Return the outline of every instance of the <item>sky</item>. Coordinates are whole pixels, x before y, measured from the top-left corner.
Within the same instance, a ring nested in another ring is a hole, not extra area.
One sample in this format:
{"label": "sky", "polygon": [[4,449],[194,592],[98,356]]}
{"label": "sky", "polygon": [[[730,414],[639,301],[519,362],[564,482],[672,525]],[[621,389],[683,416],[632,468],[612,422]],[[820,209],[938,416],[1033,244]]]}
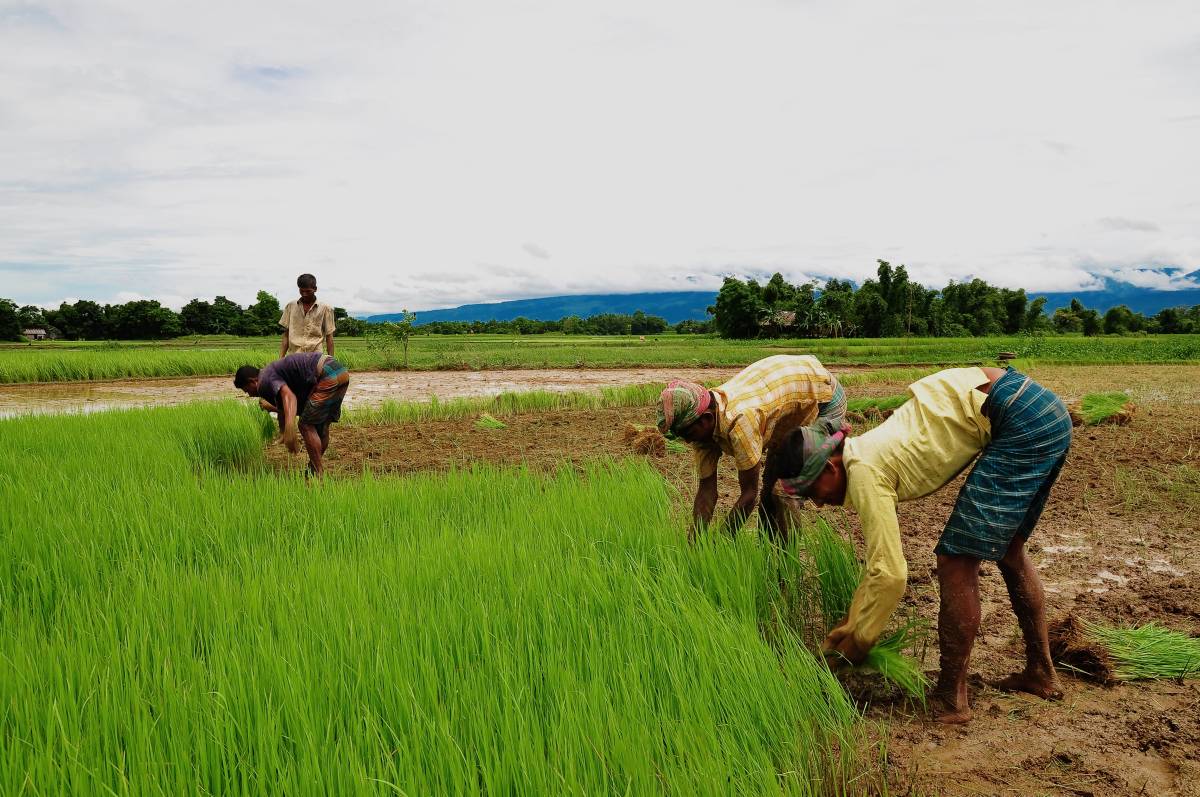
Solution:
{"label": "sky", "polygon": [[971,277],[1029,290],[1084,290],[1108,275],[1153,287],[1185,287],[1185,279],[1146,268],[1200,269],[1200,2],[919,2],[444,0],[253,0],[0,0],[0,296],[45,307],[81,297],[105,302],[154,297],[171,306],[220,294],[246,304],[262,289],[288,299],[301,272],[316,274],[321,298],[359,314],[575,293],[718,289],[724,276],[865,279],[882,257],[931,287]]}

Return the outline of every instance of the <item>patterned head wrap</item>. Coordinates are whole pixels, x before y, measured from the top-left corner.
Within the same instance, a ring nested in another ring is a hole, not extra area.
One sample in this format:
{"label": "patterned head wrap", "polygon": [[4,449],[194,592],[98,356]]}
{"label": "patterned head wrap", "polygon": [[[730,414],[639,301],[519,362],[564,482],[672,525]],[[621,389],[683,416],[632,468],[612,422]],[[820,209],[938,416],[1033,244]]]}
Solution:
{"label": "patterned head wrap", "polygon": [[657,424],[659,431],[665,434],[669,431],[676,434],[697,420],[701,414],[707,411],[711,402],[711,396],[708,389],[699,384],[683,380],[672,380],[662,392],[658,404]]}
{"label": "patterned head wrap", "polygon": [[836,451],[850,430],[849,425],[842,425],[836,432],[827,426],[805,427],[793,432],[787,444],[793,447],[801,447],[800,452],[802,464],[799,472],[791,478],[780,478],[777,482],[784,492],[790,495],[807,495],[808,489],[820,475],[827,461]]}

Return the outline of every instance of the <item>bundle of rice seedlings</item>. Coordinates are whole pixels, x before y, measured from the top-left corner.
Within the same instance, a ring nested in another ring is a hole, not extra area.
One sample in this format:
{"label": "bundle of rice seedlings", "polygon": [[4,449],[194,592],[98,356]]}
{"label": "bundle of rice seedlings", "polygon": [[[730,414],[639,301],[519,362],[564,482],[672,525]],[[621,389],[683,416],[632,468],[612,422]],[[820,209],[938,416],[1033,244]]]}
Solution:
{"label": "bundle of rice seedlings", "polygon": [[1074,425],[1090,425],[1107,424],[1126,425],[1132,420],[1136,407],[1124,392],[1108,392],[1088,394],[1078,403],[1068,408]]}
{"label": "bundle of rice seedlings", "polygon": [[[827,632],[845,617],[862,577],[862,568],[851,544],[834,531],[822,520],[805,532],[801,542],[812,561],[819,586],[819,600]],[[915,660],[903,653],[904,649],[916,647],[927,635],[926,624],[914,618],[873,646],[859,667],[876,672],[886,681],[899,688],[912,698],[924,704],[928,681]]]}
{"label": "bundle of rice seedlings", "polygon": [[656,427],[631,424],[626,424],[623,435],[624,442],[636,453],[648,456],[660,457],[665,455],[667,441]]}
{"label": "bundle of rice seedlings", "polygon": [[1200,677],[1200,639],[1167,629],[1152,622],[1139,627],[1109,627],[1084,621],[1083,625],[1088,636],[1103,645],[1115,662],[1113,675],[1116,680],[1176,679]]}
{"label": "bundle of rice seedlings", "polygon": [[479,428],[493,430],[498,430],[507,428],[506,424],[488,413],[482,413],[475,422],[475,426]]}

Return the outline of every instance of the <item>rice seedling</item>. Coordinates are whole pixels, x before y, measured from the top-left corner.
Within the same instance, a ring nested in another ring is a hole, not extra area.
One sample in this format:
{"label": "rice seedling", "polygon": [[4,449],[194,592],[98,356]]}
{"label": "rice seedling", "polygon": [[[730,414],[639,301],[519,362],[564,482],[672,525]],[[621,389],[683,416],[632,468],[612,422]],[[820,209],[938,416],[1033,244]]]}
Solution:
{"label": "rice seedling", "polygon": [[[723,340],[709,336],[657,335],[649,345],[634,336],[593,337],[549,334],[532,336],[482,335],[416,335],[412,340],[409,366],[415,369],[455,369],[613,367],[663,366],[696,368],[741,366],[773,354],[812,354],[831,365],[907,366],[893,369],[888,381],[912,381],[944,365],[991,364],[1000,350],[1014,351],[1025,364],[1187,363],[1200,361],[1200,335],[1140,336],[1136,338],[1051,336],[1035,337],[944,338]],[[51,342],[32,346],[0,344],[0,382],[38,382],[185,376],[212,376],[230,374],[241,364],[263,365],[276,355],[278,339],[208,337],[161,341],[130,341],[108,348],[97,342]],[[353,371],[394,368],[394,356],[371,349],[363,339],[339,338],[336,356]],[[848,386],[874,381],[872,372],[845,374],[841,381]]]}
{"label": "rice seedling", "polygon": [[1127,423],[1131,416],[1133,410],[1128,397],[1124,392],[1109,392],[1086,394],[1079,404],[1078,413],[1085,425],[1095,425],[1107,422],[1113,422],[1121,424]]}
{"label": "rice seedling", "polygon": [[847,401],[847,411],[862,413],[870,409],[876,410],[880,412],[896,409],[908,401],[910,395],[906,394],[883,397],[868,397],[852,398]]}
{"label": "rice seedling", "polygon": [[1117,680],[1163,679],[1200,677],[1200,639],[1167,629],[1152,622],[1139,627],[1112,627],[1084,621],[1083,626],[1086,634],[1107,649],[1115,664],[1113,675]]}
{"label": "rice seedling", "polygon": [[482,413],[475,422],[475,426],[478,428],[493,430],[507,429],[507,424],[497,419],[489,413]]}
{"label": "rice seedling", "polygon": [[485,469],[399,479],[372,475],[313,484],[256,467],[270,419],[236,402],[0,421],[0,491],[0,662],[0,793],[443,794],[521,793],[843,794],[869,791],[877,781],[860,715],[825,667],[783,628],[765,639],[760,629],[783,601],[781,573],[797,569],[748,535],[686,545],[670,512],[664,480],[642,462],[597,463],[581,474],[567,468],[552,476]]}
{"label": "rice seedling", "polygon": [[[834,628],[848,613],[855,592],[862,578],[862,569],[852,545],[819,517],[815,522],[805,527],[800,538],[800,545],[813,564],[814,576],[819,586],[818,595],[826,633]],[[871,648],[860,667],[874,671],[913,698],[924,704],[928,681],[915,660],[904,654],[904,650],[919,647],[928,633],[927,625],[913,618]]]}

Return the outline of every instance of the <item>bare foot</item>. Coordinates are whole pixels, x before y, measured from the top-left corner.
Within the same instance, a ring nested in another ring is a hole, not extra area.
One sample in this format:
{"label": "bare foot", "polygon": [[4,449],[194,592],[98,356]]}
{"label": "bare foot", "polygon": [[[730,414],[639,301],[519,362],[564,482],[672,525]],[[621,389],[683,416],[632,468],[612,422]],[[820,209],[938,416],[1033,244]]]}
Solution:
{"label": "bare foot", "polygon": [[961,703],[948,696],[934,693],[930,698],[929,704],[935,720],[942,723],[954,725],[969,723],[973,718],[973,712],[964,698]]}
{"label": "bare foot", "polygon": [[1035,671],[1027,670],[1006,677],[995,684],[996,688],[1008,692],[1025,692],[1047,700],[1061,700],[1063,696],[1061,685],[1056,675],[1052,674],[1048,675]]}

